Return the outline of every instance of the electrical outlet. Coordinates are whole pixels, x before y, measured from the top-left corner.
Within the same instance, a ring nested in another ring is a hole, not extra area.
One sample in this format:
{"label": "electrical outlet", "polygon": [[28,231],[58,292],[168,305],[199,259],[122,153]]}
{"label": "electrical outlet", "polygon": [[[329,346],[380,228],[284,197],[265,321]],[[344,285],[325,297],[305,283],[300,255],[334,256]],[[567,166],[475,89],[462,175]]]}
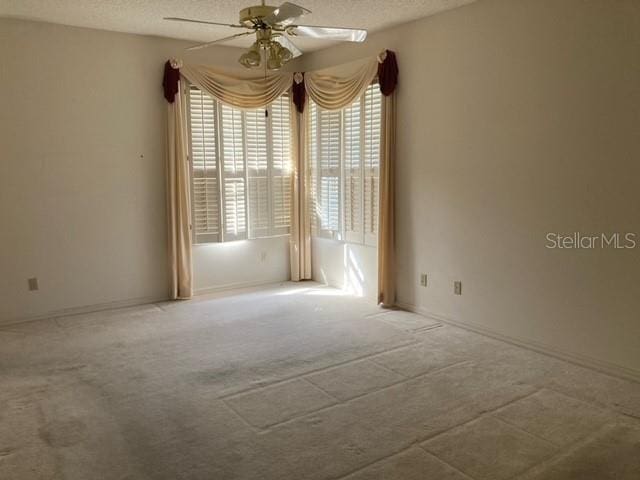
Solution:
{"label": "electrical outlet", "polygon": [[266,251],[262,251],[260,254],[260,260],[261,262],[265,262],[267,258],[267,253]]}
{"label": "electrical outlet", "polygon": [[39,290],[39,288],[38,279],[35,277],[28,279],[28,285],[29,291],[35,291]]}
{"label": "electrical outlet", "polygon": [[454,294],[457,295],[461,295],[462,293],[462,285],[461,281],[454,281]]}
{"label": "electrical outlet", "polygon": [[426,287],[428,283],[427,273],[421,273],[420,276],[420,285],[424,287]]}

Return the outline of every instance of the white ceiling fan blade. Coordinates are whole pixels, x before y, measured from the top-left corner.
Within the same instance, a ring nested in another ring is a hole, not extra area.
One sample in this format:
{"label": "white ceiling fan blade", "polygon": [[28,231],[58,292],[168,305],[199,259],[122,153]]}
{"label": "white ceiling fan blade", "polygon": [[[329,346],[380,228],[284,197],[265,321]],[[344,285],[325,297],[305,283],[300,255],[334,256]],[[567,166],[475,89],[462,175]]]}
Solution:
{"label": "white ceiling fan blade", "polygon": [[346,28],[311,26],[292,26],[287,30],[296,36],[332,40],[356,42],[364,42],[367,36],[367,30]]}
{"label": "white ceiling fan blade", "polygon": [[185,49],[190,51],[205,48],[213,45],[231,40],[237,38],[242,37],[253,34],[255,32],[252,31],[248,32],[244,32],[216,40],[209,42],[192,46]]}
{"label": "white ceiling fan blade", "polygon": [[293,53],[293,58],[295,58],[302,55],[302,51],[300,51],[296,45],[291,42],[291,40],[284,36],[276,36],[272,39],[279,43]]}
{"label": "white ceiling fan blade", "polygon": [[214,25],[225,26],[235,28],[247,28],[242,25],[233,24],[229,24],[216,22],[205,21],[175,17],[163,17],[164,20],[172,21],[185,22],[203,24]]}
{"label": "white ceiling fan blade", "polygon": [[298,18],[306,14],[311,13],[310,10],[289,2],[286,2],[281,5],[269,15],[262,19],[263,22],[268,25],[276,25],[286,26],[291,24]]}

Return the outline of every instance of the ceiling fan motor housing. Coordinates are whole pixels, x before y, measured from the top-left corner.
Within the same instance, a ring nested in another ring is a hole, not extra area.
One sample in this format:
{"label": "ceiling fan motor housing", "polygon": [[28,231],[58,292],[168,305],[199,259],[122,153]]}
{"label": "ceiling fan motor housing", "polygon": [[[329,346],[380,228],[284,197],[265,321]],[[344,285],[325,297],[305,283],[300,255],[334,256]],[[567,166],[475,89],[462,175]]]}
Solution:
{"label": "ceiling fan motor housing", "polygon": [[271,28],[261,28],[256,30],[256,34],[257,42],[262,48],[268,48],[272,41],[272,32]]}
{"label": "ceiling fan motor housing", "polygon": [[240,24],[250,28],[254,27],[258,23],[264,18],[272,14],[278,7],[263,5],[248,7],[240,11],[240,15],[239,20]]}

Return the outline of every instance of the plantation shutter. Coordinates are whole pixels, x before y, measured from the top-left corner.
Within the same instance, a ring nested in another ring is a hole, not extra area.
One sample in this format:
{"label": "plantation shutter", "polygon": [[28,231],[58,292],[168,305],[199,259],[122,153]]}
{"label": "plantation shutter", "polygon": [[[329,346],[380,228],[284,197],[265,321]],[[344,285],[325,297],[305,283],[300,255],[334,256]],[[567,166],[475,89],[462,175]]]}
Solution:
{"label": "plantation shutter", "polygon": [[318,189],[319,193],[318,209],[320,216],[320,234],[336,239],[340,239],[340,204],[341,188],[340,190],[341,171],[341,111],[331,111],[319,109],[318,173],[319,181]]}
{"label": "plantation shutter", "polygon": [[291,221],[292,186],[291,143],[291,136],[289,104],[289,95],[282,95],[271,106],[271,120],[272,158],[271,166],[272,218],[272,235],[288,234]]}
{"label": "plantation shutter", "polygon": [[213,99],[193,86],[189,90],[189,128],[191,144],[190,158],[191,162],[193,184],[192,193],[192,221],[195,231],[194,238],[196,243],[216,242],[220,240],[220,220],[216,122],[217,106]]}
{"label": "plantation shutter", "polygon": [[245,112],[245,133],[246,155],[248,187],[249,219],[249,238],[256,238],[269,235],[269,176],[267,119],[264,108]]}
{"label": "plantation shutter", "polygon": [[343,179],[344,191],[343,212],[345,239],[352,242],[363,243],[363,171],[362,152],[363,148],[361,131],[362,123],[362,99],[360,98],[343,110]]}
{"label": "plantation shutter", "polygon": [[314,236],[319,235],[320,225],[320,217],[318,197],[318,185],[319,181],[318,170],[318,123],[317,119],[318,113],[318,107],[311,99],[309,102],[307,142],[309,155],[310,183],[310,194],[311,200],[309,203],[309,213],[311,221],[311,231]]}
{"label": "plantation shutter", "polygon": [[224,240],[247,239],[247,213],[246,190],[245,147],[244,140],[242,111],[221,104],[220,127],[222,134],[222,170],[221,174],[223,186]]}
{"label": "plantation shutter", "polygon": [[194,238],[196,243],[228,241],[288,234],[291,220],[292,187],[291,140],[288,95],[284,95],[266,108],[244,111],[223,105],[194,86],[190,86],[188,98],[191,171]]}
{"label": "plantation shutter", "polygon": [[379,197],[379,187],[382,99],[378,84],[369,86],[360,98],[340,111],[324,111],[311,101],[309,106],[308,143],[310,166],[312,174],[311,203],[312,234],[373,246],[377,245]]}
{"label": "plantation shutter", "polygon": [[380,142],[381,138],[381,124],[382,96],[378,85],[374,84],[368,87],[364,95],[364,183],[363,187],[364,197],[364,213],[363,217],[364,223],[364,244],[373,246],[377,245],[379,201]]}

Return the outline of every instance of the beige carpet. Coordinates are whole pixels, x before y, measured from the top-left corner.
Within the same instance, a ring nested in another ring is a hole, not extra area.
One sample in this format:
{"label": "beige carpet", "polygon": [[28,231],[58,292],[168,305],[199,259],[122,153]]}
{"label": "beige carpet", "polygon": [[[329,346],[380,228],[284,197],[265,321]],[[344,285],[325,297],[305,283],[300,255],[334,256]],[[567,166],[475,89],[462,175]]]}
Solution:
{"label": "beige carpet", "polygon": [[384,312],[369,303],[328,288],[289,284],[225,297],[201,297],[193,301],[161,304],[51,319],[0,328],[0,479],[141,480],[145,479],[368,480],[517,479],[636,480],[640,479],[640,385],[605,375],[405,312]]}

